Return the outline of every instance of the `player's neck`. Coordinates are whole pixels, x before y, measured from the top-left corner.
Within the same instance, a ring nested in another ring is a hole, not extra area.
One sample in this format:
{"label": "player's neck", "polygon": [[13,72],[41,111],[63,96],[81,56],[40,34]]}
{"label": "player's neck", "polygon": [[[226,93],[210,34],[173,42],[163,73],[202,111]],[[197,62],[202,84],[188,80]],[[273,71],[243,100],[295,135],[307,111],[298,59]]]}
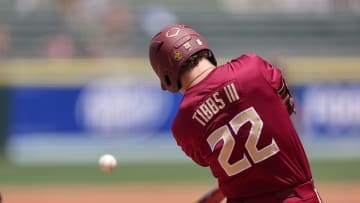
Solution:
{"label": "player's neck", "polygon": [[211,70],[215,68],[215,66],[209,61],[205,59],[202,60],[198,62],[200,63],[197,66],[186,72],[181,76],[181,83],[183,84],[183,88],[180,90],[183,94],[187,91],[186,90],[193,86],[197,84],[205,78],[211,71]]}

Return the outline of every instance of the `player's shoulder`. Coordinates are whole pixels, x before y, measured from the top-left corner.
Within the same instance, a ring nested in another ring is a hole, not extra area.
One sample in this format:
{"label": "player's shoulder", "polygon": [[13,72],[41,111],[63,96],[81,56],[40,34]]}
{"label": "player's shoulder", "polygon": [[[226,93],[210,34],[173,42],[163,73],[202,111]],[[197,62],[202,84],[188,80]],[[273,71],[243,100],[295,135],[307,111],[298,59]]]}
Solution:
{"label": "player's shoulder", "polygon": [[264,60],[260,55],[253,53],[249,53],[247,54],[243,54],[236,58],[236,59],[241,60],[256,60],[256,61],[260,60],[260,61]]}
{"label": "player's shoulder", "polygon": [[258,54],[250,53],[248,54],[243,54],[231,60],[228,64],[232,67],[240,68],[244,70],[249,69],[253,69],[253,71],[255,66],[255,69],[264,64],[264,59],[260,56]]}

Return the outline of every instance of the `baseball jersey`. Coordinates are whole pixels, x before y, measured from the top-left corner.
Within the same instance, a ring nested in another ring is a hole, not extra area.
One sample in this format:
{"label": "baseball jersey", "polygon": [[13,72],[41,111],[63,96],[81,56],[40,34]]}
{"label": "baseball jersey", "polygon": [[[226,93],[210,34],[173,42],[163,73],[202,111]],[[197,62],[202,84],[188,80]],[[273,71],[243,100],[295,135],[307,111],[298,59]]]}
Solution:
{"label": "baseball jersey", "polygon": [[253,54],[247,54],[237,58],[212,70],[202,81],[188,89],[184,95],[178,111],[172,126],[173,136],[182,150],[198,164],[205,167],[209,166],[213,175],[217,178],[220,189],[229,198],[244,198],[282,190],[303,183],[312,179],[309,164],[304,149],[285,106],[277,91],[284,83],[281,71],[258,56]]}

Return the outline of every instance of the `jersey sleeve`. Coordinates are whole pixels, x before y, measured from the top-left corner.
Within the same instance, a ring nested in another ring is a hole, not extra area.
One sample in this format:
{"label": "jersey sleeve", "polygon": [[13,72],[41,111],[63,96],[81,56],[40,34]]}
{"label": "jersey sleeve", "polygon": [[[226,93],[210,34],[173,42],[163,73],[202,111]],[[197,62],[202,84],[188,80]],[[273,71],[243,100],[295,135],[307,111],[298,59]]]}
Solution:
{"label": "jersey sleeve", "polygon": [[182,128],[178,128],[177,125],[173,125],[172,129],[173,135],[176,141],[178,146],[180,146],[182,151],[196,163],[201,166],[203,166],[205,167],[209,165],[201,156],[198,150],[196,150],[200,147],[195,145],[194,136],[184,134],[181,129]]}
{"label": "jersey sleeve", "polygon": [[180,146],[183,152],[189,157],[197,164],[201,166],[206,167],[210,165],[204,161],[200,155],[195,149],[196,149],[196,146],[194,146],[190,143],[183,143],[175,134],[174,136],[176,141],[178,145],[179,146]]}
{"label": "jersey sleeve", "polygon": [[199,153],[198,153],[194,150],[184,150],[183,148],[184,152],[188,155],[187,156],[191,157],[192,160],[199,165],[205,167],[209,166],[209,164],[203,160]]}
{"label": "jersey sleeve", "polygon": [[265,60],[258,56],[257,57],[261,65],[259,67],[262,74],[264,78],[267,82],[274,90],[278,91],[282,88],[285,83],[283,76],[280,69],[277,67],[269,63]]}
{"label": "jersey sleeve", "polygon": [[279,95],[283,101],[286,107],[289,114],[290,115],[296,112],[295,107],[294,100],[287,86],[285,79],[282,74],[280,69],[274,66],[263,59],[259,57],[258,56],[258,60],[260,60],[260,70],[263,76],[266,81]]}

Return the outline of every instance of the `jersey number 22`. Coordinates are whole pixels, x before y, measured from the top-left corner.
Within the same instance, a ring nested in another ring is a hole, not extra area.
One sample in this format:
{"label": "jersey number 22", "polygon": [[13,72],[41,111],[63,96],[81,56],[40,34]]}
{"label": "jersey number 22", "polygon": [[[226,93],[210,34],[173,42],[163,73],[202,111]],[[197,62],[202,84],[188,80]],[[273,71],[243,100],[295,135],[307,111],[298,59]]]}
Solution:
{"label": "jersey number 22", "polygon": [[263,125],[263,122],[253,107],[251,107],[236,115],[229,123],[229,125],[224,125],[215,130],[207,139],[207,141],[213,152],[216,145],[223,139],[223,145],[218,156],[218,160],[221,166],[229,177],[237,174],[251,167],[252,166],[248,158],[245,154],[241,157],[237,161],[233,163],[229,163],[229,160],[232,154],[235,145],[235,141],[234,137],[231,133],[230,127],[236,135],[241,127],[246,123],[249,122],[251,123],[251,128],[249,132],[249,135],[245,143],[245,149],[248,153],[250,158],[253,162],[255,164],[265,160],[280,151],[274,139],[272,139],[272,143],[260,149],[257,148],[257,145],[261,137],[261,133]]}

